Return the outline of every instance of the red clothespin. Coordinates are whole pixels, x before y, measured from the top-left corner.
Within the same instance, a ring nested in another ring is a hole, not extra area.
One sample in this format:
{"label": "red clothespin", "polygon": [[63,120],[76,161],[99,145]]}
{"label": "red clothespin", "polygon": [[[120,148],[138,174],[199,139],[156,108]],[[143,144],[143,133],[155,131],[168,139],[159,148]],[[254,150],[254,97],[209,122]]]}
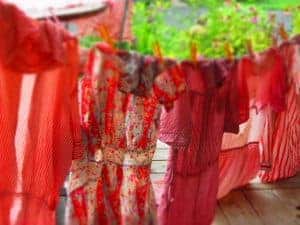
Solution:
{"label": "red clothespin", "polygon": [[232,45],[228,42],[224,44],[226,45],[224,46],[226,55],[229,60],[232,61],[234,60],[234,51]]}

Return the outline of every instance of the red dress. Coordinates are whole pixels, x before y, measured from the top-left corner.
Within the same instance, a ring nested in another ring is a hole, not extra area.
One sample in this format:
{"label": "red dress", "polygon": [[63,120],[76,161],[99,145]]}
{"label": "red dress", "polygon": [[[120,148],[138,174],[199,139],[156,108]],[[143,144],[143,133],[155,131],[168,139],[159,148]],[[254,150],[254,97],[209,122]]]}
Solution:
{"label": "red dress", "polygon": [[87,73],[84,77],[82,83],[82,123],[85,139],[85,158],[73,162],[69,189],[71,201],[67,218],[70,225],[110,225],[150,225],[157,224],[156,211],[156,204],[150,178],[151,163],[156,148],[157,132],[162,104],[167,108],[171,108],[173,102],[186,85],[179,69],[175,66],[168,67],[167,72],[161,73],[160,63],[156,59],[139,55],[134,53],[116,52],[106,45],[100,44],[90,54]]}
{"label": "red dress", "polygon": [[7,225],[51,225],[55,224],[55,212],[60,189],[68,173],[72,158],[82,155],[80,127],[80,120],[78,111],[77,90],[78,63],[77,46],[77,41],[58,26],[49,22],[37,22],[27,17],[15,7],[0,1],[0,127],[0,169],[2,174],[0,178],[0,224]]}
{"label": "red dress", "polygon": [[165,185],[161,201],[159,207],[159,218],[162,225],[210,225],[213,219],[216,205],[216,198],[218,186],[218,160],[224,131],[237,133],[239,129],[239,124],[248,119],[248,103],[247,92],[243,89],[247,87],[246,82],[237,72],[237,62],[213,61],[202,61],[196,64],[184,62],[181,67],[187,77],[187,92],[179,98],[174,107],[169,113],[166,112],[162,114],[160,133],[160,139],[171,146],[171,155],[169,162],[165,179]]}
{"label": "red dress", "polygon": [[273,182],[282,179],[294,176],[300,171],[300,49],[298,43],[289,43],[281,46],[280,50],[285,60],[286,71],[288,87],[288,91],[285,97],[287,107],[284,111],[278,112],[270,112],[267,116],[266,126],[262,143],[264,150],[268,153],[270,164],[270,169],[260,172],[260,177],[263,182]]}
{"label": "red dress", "polygon": [[286,94],[286,71],[284,63],[285,62],[278,49],[271,49],[252,58],[246,57],[240,60],[239,73],[246,77],[248,85],[248,91],[250,99],[250,117],[248,121],[240,126],[240,130],[239,134],[231,134],[225,133],[223,138],[219,166],[220,171],[219,178],[219,186],[218,197],[221,198],[233,189],[244,185],[248,183],[257,176],[262,166],[265,169],[269,169],[271,165],[270,155],[269,150],[263,147],[261,143],[265,132],[267,128],[267,118],[270,113],[283,111],[286,106],[285,96]]}

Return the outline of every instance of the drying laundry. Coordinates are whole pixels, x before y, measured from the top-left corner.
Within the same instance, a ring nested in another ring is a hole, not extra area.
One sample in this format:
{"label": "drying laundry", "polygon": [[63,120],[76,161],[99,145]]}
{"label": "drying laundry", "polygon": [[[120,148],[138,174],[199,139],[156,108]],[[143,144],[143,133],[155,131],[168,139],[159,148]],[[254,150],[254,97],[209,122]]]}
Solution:
{"label": "drying laundry", "polygon": [[284,60],[280,53],[277,49],[270,49],[262,54],[258,54],[253,57],[245,57],[239,61],[240,67],[239,72],[247,79],[248,87],[250,111],[250,117],[248,121],[240,126],[240,130],[239,134],[235,134],[225,133],[223,137],[219,166],[220,171],[219,176],[219,184],[218,197],[220,198],[226,195],[233,189],[247,184],[258,175],[261,166],[268,169],[272,163],[268,152],[266,148],[262,148],[260,144],[263,138],[268,116],[270,112],[279,112],[284,110],[286,106],[285,95],[287,90]]}
{"label": "drying laundry", "polygon": [[225,131],[237,133],[239,130],[239,125],[247,120],[249,115],[248,103],[247,86],[246,80],[238,72],[238,63],[235,61],[215,61],[201,61],[196,63],[190,62],[182,62],[182,69],[187,77],[187,91],[176,102],[173,110],[162,114],[160,133],[160,140],[171,146],[171,155],[169,162],[165,179],[165,185],[161,201],[159,207],[159,217],[162,225],[174,224],[181,225],[210,225],[214,216],[216,204],[216,198],[218,187],[218,161],[222,140],[222,136]]}
{"label": "drying laundry", "polygon": [[300,79],[300,51],[299,44],[295,41],[282,45],[280,51],[285,59],[288,91],[285,97],[287,107],[284,111],[278,112],[271,112],[267,115],[266,122],[266,126],[262,143],[264,150],[268,152],[271,164],[269,170],[264,170],[260,173],[260,177],[263,182],[273,182],[282,179],[291,177],[297,174],[300,170],[300,101],[299,93],[300,87],[299,83]]}
{"label": "drying laundry", "polygon": [[84,136],[85,156],[82,160],[75,160],[72,166],[69,191],[70,200],[67,218],[67,224],[73,225],[77,224],[84,225],[102,225],[117,224],[130,225],[147,224],[151,225],[157,224],[156,211],[156,204],[150,178],[150,168],[156,145],[161,106],[170,109],[179,95],[185,88],[184,78],[178,66],[170,61],[162,62],[152,57],[141,56],[135,53],[117,52],[107,45],[101,43],[91,51],[87,65],[87,72],[82,81],[82,96],[81,100],[82,118],[82,124]]}
{"label": "drying laundry", "polygon": [[59,25],[46,21],[40,22],[32,20],[14,6],[0,1],[0,100],[1,104],[0,111],[0,143],[1,147],[0,156],[0,168],[2,172],[0,180],[0,224],[7,225],[19,225],[23,224],[42,225],[55,225],[55,213],[61,187],[69,170],[72,159],[81,157],[82,152],[79,114],[77,97],[78,55],[77,40],[65,31]]}

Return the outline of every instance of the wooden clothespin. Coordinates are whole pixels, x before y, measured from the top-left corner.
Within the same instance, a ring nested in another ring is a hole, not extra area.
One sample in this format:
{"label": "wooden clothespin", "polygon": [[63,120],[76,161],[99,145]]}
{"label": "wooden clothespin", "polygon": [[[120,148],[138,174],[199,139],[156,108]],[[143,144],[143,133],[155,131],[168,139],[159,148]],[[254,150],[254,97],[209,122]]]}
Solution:
{"label": "wooden clothespin", "polygon": [[224,44],[226,45],[224,46],[226,55],[229,60],[232,61],[234,60],[234,51],[231,44],[228,42]]}
{"label": "wooden clothespin", "polygon": [[191,60],[195,63],[197,62],[198,58],[198,53],[197,46],[195,42],[191,41],[190,46],[190,52]]}
{"label": "wooden clothespin", "polygon": [[248,39],[246,42],[246,46],[248,53],[250,56],[254,56],[253,44],[252,43],[251,39]]}
{"label": "wooden clothespin", "polygon": [[105,25],[100,25],[98,29],[98,31],[100,36],[103,40],[104,41],[112,47],[116,46],[115,45],[115,42],[111,35],[110,34],[109,30],[108,29]]}
{"label": "wooden clothespin", "polygon": [[285,29],[284,24],[280,24],[279,30],[279,34],[284,41],[288,40],[289,38],[289,36],[286,30]]}
{"label": "wooden clothespin", "polygon": [[163,56],[161,47],[159,42],[157,41],[155,41],[153,47],[153,51],[155,56],[159,58],[159,60],[163,61]]}
{"label": "wooden clothespin", "polygon": [[277,39],[276,35],[273,34],[271,38],[272,40],[272,45],[273,47],[277,47],[278,45],[278,37]]}

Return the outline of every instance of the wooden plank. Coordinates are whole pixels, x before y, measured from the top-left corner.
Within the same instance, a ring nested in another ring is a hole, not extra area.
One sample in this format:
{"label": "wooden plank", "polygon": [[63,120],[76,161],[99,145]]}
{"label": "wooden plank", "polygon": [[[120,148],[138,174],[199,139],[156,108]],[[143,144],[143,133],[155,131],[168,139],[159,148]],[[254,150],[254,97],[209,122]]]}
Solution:
{"label": "wooden plank", "polygon": [[245,197],[242,191],[233,191],[227,196],[221,200],[219,202],[220,206],[230,225],[240,225],[245,224],[245,221],[247,221],[247,225],[263,225],[263,224],[262,220],[258,217],[256,213],[248,201]]}
{"label": "wooden plank", "polygon": [[167,166],[167,162],[165,161],[154,161],[152,162],[151,173],[165,173],[166,171]]}
{"label": "wooden plank", "polygon": [[224,213],[220,207],[220,206],[218,203],[216,210],[216,212],[214,220],[212,224],[213,225],[230,225],[230,224],[227,219]]}
{"label": "wooden plank", "polygon": [[285,205],[271,190],[249,190],[244,192],[247,199],[251,204],[253,208],[264,224],[269,225],[299,225],[299,221],[292,211],[290,206]]}
{"label": "wooden plank", "polygon": [[168,160],[169,156],[169,150],[167,149],[157,149],[154,155],[153,160],[153,161],[157,161],[157,160],[161,161],[166,160],[164,161]]}
{"label": "wooden plank", "polygon": [[257,178],[250,182],[252,183],[249,184],[242,188],[248,190],[263,190],[268,189],[266,190],[283,189],[299,189],[300,187],[300,172],[298,175],[290,178],[281,180],[273,183],[261,183],[261,181]]}
{"label": "wooden plank", "polygon": [[290,207],[292,212],[298,219],[299,225],[300,223],[300,217],[299,219],[300,213],[300,189],[277,189],[272,191],[283,203],[284,204]]}

